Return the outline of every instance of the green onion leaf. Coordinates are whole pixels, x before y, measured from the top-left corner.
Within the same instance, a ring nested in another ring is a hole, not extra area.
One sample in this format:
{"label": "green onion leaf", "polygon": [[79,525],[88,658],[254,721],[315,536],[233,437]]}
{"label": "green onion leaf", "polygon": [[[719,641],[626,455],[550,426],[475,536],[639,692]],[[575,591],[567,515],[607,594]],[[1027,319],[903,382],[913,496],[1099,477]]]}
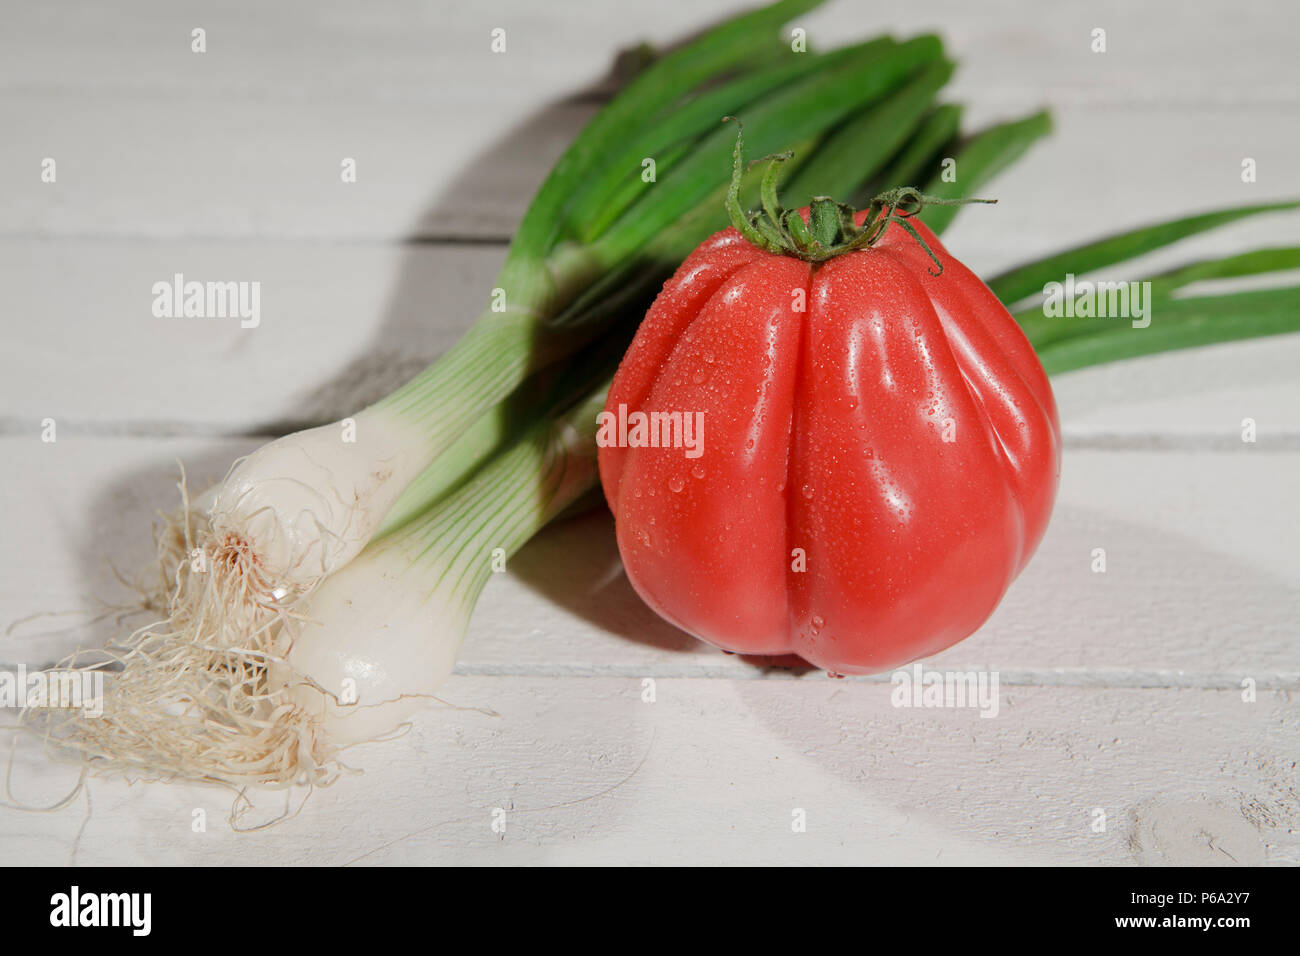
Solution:
{"label": "green onion leaf", "polygon": [[[885,51],[857,57],[838,67],[811,75],[756,104],[744,117],[747,147],[758,157],[786,149],[791,142],[820,135],[866,103],[879,99],[900,84],[917,67],[942,57],[942,45],[936,37],[922,36]],[[691,156],[676,166],[591,247],[599,262],[612,267],[706,199],[725,178],[735,141],[733,129],[721,126],[703,140]]]}
{"label": "green onion leaf", "polygon": [[888,168],[878,176],[871,179],[853,195],[852,204],[858,207],[865,206],[871,198],[889,189],[928,179],[932,173],[934,160],[939,156],[941,150],[957,135],[963,107],[955,104],[943,104],[927,115],[914,135],[892,159]]}
{"label": "green onion leaf", "polygon": [[823,55],[792,53],[787,46],[772,65],[766,65],[678,104],[645,121],[643,131],[601,165],[585,184],[579,186],[564,213],[566,231],[582,241],[591,241],[607,229],[642,192],[656,185],[642,181],[642,164],[646,158],[654,159],[656,179],[664,176],[683,157],[698,138],[713,131],[722,115],[735,115],[760,98],[812,72],[822,70],[856,56],[869,56],[896,45],[892,39],[885,37]]}
{"label": "green onion leaf", "polygon": [[1013,304],[1042,293],[1046,283],[1060,280],[1067,272],[1081,275],[1099,268],[1142,255],[1192,235],[1258,214],[1300,208],[1300,200],[1236,207],[1153,224],[1084,244],[1023,265],[1003,273],[988,281],[988,285],[1003,302]]}
{"label": "green onion leaf", "polygon": [[[982,185],[1022,156],[1032,144],[1052,131],[1050,113],[1042,111],[1023,119],[994,126],[977,134],[958,148],[952,156],[956,163],[956,177],[954,181],[946,181],[941,174],[936,175],[921,189],[925,194],[946,199],[972,198]],[[928,206],[919,216],[936,234],[942,233],[963,206]]]}
{"label": "green onion leaf", "polygon": [[[854,185],[864,182],[921,126],[933,98],[951,76],[953,69],[952,61],[942,60],[929,65],[882,102],[850,118],[837,129],[802,163],[797,155],[793,160],[800,164],[783,186],[783,194],[790,208],[799,208],[808,204],[814,195],[830,195],[840,199],[844,194],[833,191],[828,183],[843,180],[840,168],[851,163]],[[955,129],[955,114],[953,128],[939,141],[946,141]]]}
{"label": "green onion leaf", "polygon": [[663,57],[640,74],[581,131],[551,171],[524,216],[512,244],[511,258],[527,262],[539,262],[560,238],[561,209],[592,171],[644,127],[645,120],[719,72],[741,65],[771,48],[776,30],[791,19],[818,6],[822,0],[781,0],[775,3],[730,20]]}
{"label": "green onion leaf", "polygon": [[1300,247],[1282,247],[1256,250],[1213,260],[1204,260],[1171,270],[1151,278],[1153,296],[1165,296],[1194,282],[1223,279],[1239,278],[1281,271],[1300,269]]}
{"label": "green onion leaf", "polygon": [[[1088,332],[1039,347],[1039,357],[1049,376],[1093,365],[1156,353],[1248,338],[1300,331],[1300,286],[1164,301],[1151,317],[1151,324],[1145,328],[1133,328],[1130,323],[1121,319],[1087,320]],[[1061,323],[1081,320],[1056,319]]]}

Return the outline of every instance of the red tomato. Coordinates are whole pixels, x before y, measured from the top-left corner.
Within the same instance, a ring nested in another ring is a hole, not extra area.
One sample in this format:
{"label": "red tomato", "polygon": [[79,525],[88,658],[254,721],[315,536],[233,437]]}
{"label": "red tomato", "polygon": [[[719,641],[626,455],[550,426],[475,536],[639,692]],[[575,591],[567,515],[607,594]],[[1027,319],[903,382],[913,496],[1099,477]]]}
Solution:
{"label": "red tomato", "polygon": [[758,655],[794,654],[838,674],[884,671],[943,649],[973,633],[990,615],[1045,533],[1059,480],[1059,420],[1048,378],[1014,319],[981,280],[950,255],[924,224],[914,226],[936,259],[900,225],[889,225],[874,246],[817,263],[760,249],[731,227],[708,239],[682,264],[647,314],[608,392],[606,422],[641,412],[703,414],[699,455],[684,447],[625,447],[602,440],[599,461],[603,490],[616,519],[619,549],[630,581],[644,600],[669,622],[727,651]]}

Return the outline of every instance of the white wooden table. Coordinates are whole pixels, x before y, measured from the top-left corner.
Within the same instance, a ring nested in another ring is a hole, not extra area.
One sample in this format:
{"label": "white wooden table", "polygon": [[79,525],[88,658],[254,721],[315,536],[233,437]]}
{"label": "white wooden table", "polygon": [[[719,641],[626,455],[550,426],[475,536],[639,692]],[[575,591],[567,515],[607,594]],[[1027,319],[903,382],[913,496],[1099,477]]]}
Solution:
{"label": "white wooden table", "polygon": [[[351,863],[787,862],[1300,863],[1297,610],[1300,447],[1300,335],[1153,358],[1060,377],[1056,383],[1067,443],[1061,498],[1041,552],[985,628],[927,666],[997,669],[1003,688],[1000,714],[892,708],[888,677],[843,680],[756,669],[679,634],[641,606],[620,572],[608,515],[590,515],[546,532],[490,584],[445,697],[456,706],[429,711],[403,740],[354,750],[361,774],[312,795],[293,819],[254,835],[229,829],[227,791],[95,779],[72,807],[45,815],[0,809],[0,860],[21,863]],[[202,482],[285,423],[341,415],[385,391],[449,345],[476,312],[532,188],[593,107],[566,98],[604,76],[614,51],[641,39],[668,42],[731,10],[731,3],[449,2],[121,4],[67,1],[14,6],[0,31],[0,277],[8,305],[0,329],[0,622],[0,662],[42,662],[115,633],[96,608],[131,599],[108,565],[131,577],[148,564],[152,513],[175,504],[176,459]],[[944,242],[982,274],[1055,248],[1162,216],[1297,195],[1300,99],[1293,73],[1297,13],[1293,3],[840,3],[806,17],[808,33],[825,45],[882,31],[940,30],[962,66],[948,94],[968,103],[968,128],[1050,104],[1059,130],[991,188],[999,207],[961,215]],[[175,274],[260,280],[262,326],[153,318],[150,285]],[[1149,265],[1300,240],[1300,215],[1263,218],[1187,242]],[[14,793],[31,802],[56,799],[76,777],[20,747],[13,771]],[[259,794],[246,824],[278,815],[287,795]],[[507,29],[507,54],[489,52],[489,31]],[[1090,52],[1092,28],[1107,29],[1108,53]],[[1240,182],[1242,158],[1257,159],[1258,183]],[[343,158],[356,158],[358,183],[340,183]],[[1242,419],[1257,420],[1258,442],[1240,441]],[[206,29],[207,53],[190,52],[193,28]],[[56,159],[57,183],[41,183],[43,158]],[[44,418],[57,421],[57,442],[41,442]],[[1109,556],[1105,575],[1090,570],[1097,547]],[[492,831],[493,808],[506,809],[506,833]],[[806,811],[807,832],[792,832],[794,810]]]}

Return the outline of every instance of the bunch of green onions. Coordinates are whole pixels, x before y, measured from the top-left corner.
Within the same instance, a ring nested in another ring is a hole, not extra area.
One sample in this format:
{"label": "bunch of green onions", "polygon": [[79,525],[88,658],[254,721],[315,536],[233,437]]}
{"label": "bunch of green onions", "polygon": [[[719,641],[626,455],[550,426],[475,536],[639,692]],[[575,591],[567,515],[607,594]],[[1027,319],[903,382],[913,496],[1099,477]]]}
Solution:
{"label": "bunch of green onions", "polygon": [[[953,69],[936,37],[882,38],[825,53],[798,53],[780,39],[779,28],[818,0],[783,0],[723,24],[650,65],[591,121],[553,168],[519,226],[487,309],[454,348],[400,390],[353,416],[353,432],[332,423],[278,439],[235,464],[223,483],[184,505],[159,538],[163,621],[142,628],[104,657],[75,656],[64,668],[116,665],[101,718],[45,717],[40,730],[54,746],[78,753],[90,766],[147,778],[197,778],[237,785],[327,784],[341,772],[340,749],[390,733],[433,697],[452,668],[474,606],[491,573],[550,521],[596,486],[595,424],[610,376],[654,293],[697,243],[728,224],[724,204],[735,134],[719,118],[740,115],[753,156],[791,149],[782,192],[800,205],[821,193],[856,201],[886,186],[922,182],[927,194],[967,195],[1019,156],[1051,126],[1044,113],[959,139],[960,108],[934,101]],[[1167,273],[1156,285],[1170,301],[1159,336],[1119,334],[1114,327],[1039,324],[1029,309],[1021,318],[1051,372],[1162,349],[1300,328],[1295,288],[1180,301],[1173,294],[1196,279],[1294,267],[1298,250],[1276,250]],[[1263,207],[1179,221],[1063,253],[1000,276],[992,287],[1008,304],[1023,303],[1061,273],[1093,270]],[[962,171],[960,189],[931,177],[940,156],[955,156]],[[956,208],[934,206],[923,217],[941,231]],[[741,200],[754,206],[760,169],[745,179]],[[654,159],[654,180],[641,179],[646,158]]]}

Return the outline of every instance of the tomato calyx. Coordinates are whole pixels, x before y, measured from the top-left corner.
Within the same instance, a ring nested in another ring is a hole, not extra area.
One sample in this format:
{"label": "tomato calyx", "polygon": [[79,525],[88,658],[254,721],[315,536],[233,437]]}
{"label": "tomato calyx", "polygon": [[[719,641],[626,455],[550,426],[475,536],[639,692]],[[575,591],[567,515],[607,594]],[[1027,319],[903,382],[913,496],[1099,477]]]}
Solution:
{"label": "tomato calyx", "polygon": [[[747,212],[741,208],[739,197],[742,177],[746,168],[743,158],[743,125],[737,120],[737,140],[733,155],[733,169],[726,204],[732,224],[745,239],[760,249],[814,263],[821,263],[845,254],[869,248],[880,240],[891,223],[898,224],[925,250],[937,268],[930,270],[931,275],[940,276],[943,270],[942,262],[908,220],[930,205],[950,206],[971,203],[997,203],[995,199],[960,198],[952,199],[928,195],[913,187],[898,187],[884,191],[871,200],[861,227],[857,223],[858,209],[826,196],[816,196],[810,201],[808,221],[795,209],[784,209],[778,200],[777,179],[781,165],[793,157],[790,151],[768,156],[753,162],[769,162],[760,185],[761,209]],[[736,119],[729,116],[722,118],[724,122]]]}

